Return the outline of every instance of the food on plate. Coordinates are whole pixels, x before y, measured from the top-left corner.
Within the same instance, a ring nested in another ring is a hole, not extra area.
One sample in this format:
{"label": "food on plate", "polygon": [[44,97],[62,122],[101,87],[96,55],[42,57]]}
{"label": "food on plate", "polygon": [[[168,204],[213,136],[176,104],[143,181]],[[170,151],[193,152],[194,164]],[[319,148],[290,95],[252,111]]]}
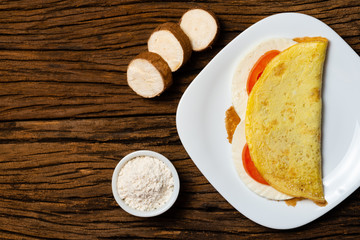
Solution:
{"label": "food on plate", "polygon": [[219,24],[215,14],[210,11],[202,9],[196,8],[195,9],[191,9],[186,12],[181,18],[179,23],[181,28],[185,33],[189,37],[193,52],[194,51],[202,51],[210,47],[213,43],[218,35],[219,31]]}
{"label": "food on plate", "polygon": [[299,43],[285,50],[270,62],[250,94],[247,107],[245,125],[246,139],[251,153],[251,157],[258,171],[267,182],[276,189],[291,196],[307,198],[320,203],[325,201],[323,191],[321,171],[321,111],[322,107],[321,94],[323,65],[325,60],[327,41],[323,40],[313,40]]}
{"label": "food on plate", "polygon": [[142,52],[132,60],[128,66],[127,71],[127,80],[129,87],[139,95],[145,98],[151,98],[159,95],[169,87],[172,83],[172,73],[168,65],[163,58],[159,55],[155,53],[149,52]]}
{"label": "food on plate", "polygon": [[[245,133],[245,116],[248,97],[248,79],[251,79],[253,74],[259,75],[259,66],[265,68],[264,60],[268,61],[273,52],[280,52],[297,43],[291,39],[283,38],[271,38],[263,41],[245,54],[240,61],[234,75],[231,86],[233,106],[236,112],[240,116],[241,122],[237,126],[232,138],[232,151],[233,161],[238,174],[247,187],[254,192],[263,197],[273,200],[284,200],[293,198],[276,190],[267,184],[261,183],[261,179],[256,178],[259,174],[253,165],[250,157],[248,158],[243,157],[244,148],[246,144]],[[244,162],[251,164],[244,164]]]}
{"label": "food on plate", "polygon": [[[327,45],[327,39],[319,38],[299,38],[294,41],[286,39],[269,39],[247,54],[241,62],[233,80],[232,86],[233,104],[241,120],[234,133],[232,145],[233,158],[236,169],[240,177],[249,189],[266,198],[277,200],[284,200],[296,197],[310,199],[317,203],[326,203],[323,192],[321,169],[321,110],[322,106],[321,97],[322,74]],[[244,100],[246,104],[237,102]]]}
{"label": "food on plate", "polygon": [[263,197],[273,200],[284,200],[291,199],[292,196],[287,195],[276,190],[272,187],[266,183],[265,184],[255,176],[249,174],[258,174],[257,171],[250,167],[249,166],[245,169],[243,160],[248,162],[252,160],[248,157],[244,156],[246,153],[245,149],[246,151],[245,127],[245,121],[241,121],[237,127],[233,136],[232,143],[232,156],[235,168],[239,176],[245,185],[251,190],[257,194]]}
{"label": "food on plate", "polygon": [[283,38],[271,38],[263,41],[249,51],[242,57],[234,74],[231,87],[232,97],[232,103],[237,113],[241,119],[245,119],[245,115],[248,97],[247,85],[248,79],[252,69],[256,64],[259,59],[267,53],[271,51],[278,51],[280,52],[297,43],[291,39]]}
{"label": "food on plate", "polygon": [[232,143],[233,136],[236,129],[241,120],[237,114],[233,106],[231,106],[226,112],[225,124],[227,132],[229,143]]}
{"label": "food on plate", "polygon": [[190,40],[180,27],[179,24],[169,22],[159,25],[153,32],[148,40],[148,50],[155,53],[159,54],[168,64],[172,72],[174,72],[177,70],[190,58],[192,51]]}

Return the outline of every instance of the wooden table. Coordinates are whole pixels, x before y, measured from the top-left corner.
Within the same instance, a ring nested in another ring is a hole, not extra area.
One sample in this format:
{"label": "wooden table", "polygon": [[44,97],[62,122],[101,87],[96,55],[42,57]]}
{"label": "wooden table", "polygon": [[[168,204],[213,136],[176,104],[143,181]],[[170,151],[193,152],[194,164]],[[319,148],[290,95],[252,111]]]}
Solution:
{"label": "wooden table", "polygon": [[[178,102],[188,85],[212,58],[227,44],[249,26],[269,15],[289,11],[305,13],[320,19],[331,27],[359,54],[360,50],[360,4],[359,0],[299,1],[196,1],[178,2],[120,0],[104,1],[79,0],[75,1],[46,0],[18,1],[0,1],[0,213],[0,238],[17,239],[29,238],[58,239],[156,238],[165,239],[254,239],[297,239],[301,238],[336,239],[360,239],[360,194],[359,189],[333,210],[308,225],[292,230],[282,231],[265,228],[249,220],[233,208],[209,183],[196,167],[184,149],[177,134],[175,117]],[[176,22],[186,10],[193,7],[205,7],[215,12],[221,23],[221,35],[213,47],[205,52],[193,54],[189,63],[174,74],[174,84],[165,94],[153,99],[144,99],[138,96],[126,85],[126,71],[129,61],[140,52],[147,49],[146,42],[150,34],[158,24],[170,21]],[[181,180],[181,189],[179,197],[173,208],[164,214],[154,218],[138,218],[125,213],[116,203],[111,192],[111,179],[114,168],[120,159],[128,153],[142,148],[159,152],[170,158],[177,169]]]}

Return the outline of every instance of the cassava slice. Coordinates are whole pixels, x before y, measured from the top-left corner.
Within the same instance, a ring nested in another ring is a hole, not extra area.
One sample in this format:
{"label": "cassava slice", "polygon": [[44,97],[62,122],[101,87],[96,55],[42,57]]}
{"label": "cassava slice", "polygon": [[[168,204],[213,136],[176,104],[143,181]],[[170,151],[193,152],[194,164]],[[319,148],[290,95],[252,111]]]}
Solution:
{"label": "cassava slice", "polygon": [[148,41],[148,48],[149,52],[153,52],[159,54],[168,64],[172,72],[174,72],[177,70],[190,58],[192,50],[191,46],[190,41],[186,34],[183,32],[178,24],[168,22],[170,23],[164,23],[157,27],[151,35]]}
{"label": "cassava slice", "polygon": [[172,73],[168,65],[163,58],[159,55],[155,53],[149,52],[142,52],[133,59],[129,64],[127,70],[127,80],[129,87],[139,95],[146,98],[151,98],[159,95],[165,90],[172,84]]}
{"label": "cassava slice", "polygon": [[189,10],[184,14],[180,20],[180,26],[181,28],[189,38],[192,48],[192,50],[197,51],[202,51],[206,49],[212,45],[218,35],[219,31],[219,27],[218,20],[213,12],[202,9],[197,8]]}

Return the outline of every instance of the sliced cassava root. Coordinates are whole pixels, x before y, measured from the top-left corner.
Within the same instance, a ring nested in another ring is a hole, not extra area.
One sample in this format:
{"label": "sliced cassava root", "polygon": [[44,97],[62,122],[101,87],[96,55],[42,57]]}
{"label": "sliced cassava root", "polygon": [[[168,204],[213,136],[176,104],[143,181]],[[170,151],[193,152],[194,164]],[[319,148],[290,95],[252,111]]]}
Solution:
{"label": "sliced cassava root", "polygon": [[128,85],[139,95],[146,98],[151,98],[159,95],[169,87],[172,83],[172,74],[188,61],[191,55],[192,51],[201,51],[211,46],[218,35],[218,31],[219,25],[216,17],[212,12],[197,8],[188,10],[182,17],[179,23],[174,23],[170,22],[162,24],[155,29],[148,40],[148,51],[140,54],[130,62],[127,71],[127,77]]}
{"label": "sliced cassava root", "polygon": [[217,37],[219,32],[219,24],[215,14],[210,11],[198,8],[194,8],[189,10],[184,14],[180,20],[180,26],[182,30],[183,30],[190,40],[191,46],[192,46],[192,50],[197,51],[202,51],[210,47],[213,43]]}
{"label": "sliced cassava root", "polygon": [[159,25],[154,31],[151,35],[148,41],[148,48],[149,52],[153,52],[159,54],[168,64],[172,72],[174,72],[180,68],[190,57],[192,52],[192,49],[190,41],[187,35],[183,31],[178,24],[169,22]]}
{"label": "sliced cassava root", "polygon": [[138,55],[132,60],[128,66],[127,71],[127,80],[129,87],[139,95],[146,98],[151,98],[159,95],[165,90],[172,84],[172,73],[168,65],[163,58],[159,55],[155,53],[151,52],[143,52]]}

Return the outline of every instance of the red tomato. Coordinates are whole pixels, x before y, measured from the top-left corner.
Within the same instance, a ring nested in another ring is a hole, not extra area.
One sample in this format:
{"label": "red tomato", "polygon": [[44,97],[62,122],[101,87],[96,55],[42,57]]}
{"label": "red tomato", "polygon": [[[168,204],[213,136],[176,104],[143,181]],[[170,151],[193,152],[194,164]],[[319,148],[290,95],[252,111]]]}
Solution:
{"label": "red tomato", "polygon": [[269,185],[266,181],[260,174],[256,168],[252,160],[251,159],[248,146],[246,143],[245,145],[242,152],[242,159],[244,168],[248,175],[254,179],[256,181],[262,184]]}
{"label": "red tomato", "polygon": [[247,82],[247,91],[248,95],[249,95],[253,87],[257,81],[260,77],[268,63],[277,55],[281,52],[277,50],[271,50],[262,55],[254,65],[249,74]]}
{"label": "red tomato", "polygon": [[[271,50],[262,55],[254,65],[249,74],[247,82],[247,91],[248,95],[249,95],[253,87],[257,81],[260,77],[268,63],[277,55],[281,52],[277,50]],[[251,158],[249,151],[248,145],[246,143],[245,145],[242,154],[242,159],[245,171],[246,171],[248,175],[254,179],[256,181],[262,184],[269,185],[265,180],[260,174],[256,168]]]}

